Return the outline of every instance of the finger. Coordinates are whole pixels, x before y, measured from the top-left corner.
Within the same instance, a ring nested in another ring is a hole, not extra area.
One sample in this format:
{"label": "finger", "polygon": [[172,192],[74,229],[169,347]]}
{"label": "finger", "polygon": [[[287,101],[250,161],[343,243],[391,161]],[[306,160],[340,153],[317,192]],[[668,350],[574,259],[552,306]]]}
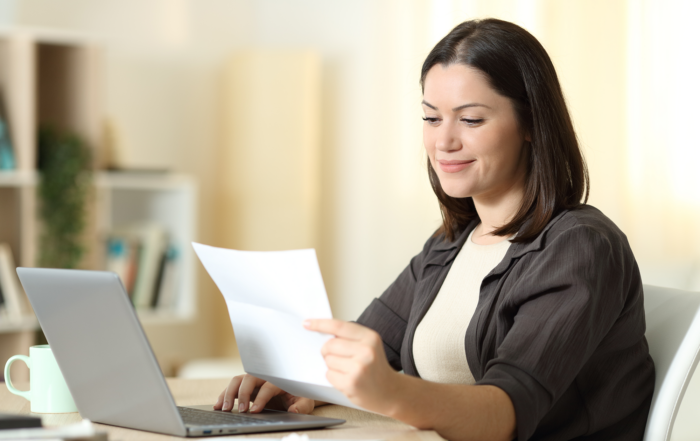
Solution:
{"label": "finger", "polygon": [[333,355],[345,357],[353,357],[363,345],[357,341],[337,337],[329,340],[321,347],[321,354],[324,356],[329,355]]}
{"label": "finger", "polygon": [[314,400],[306,398],[300,397],[296,397],[295,402],[288,408],[288,412],[294,413],[305,414],[310,414],[314,409],[315,404]]}
{"label": "finger", "polygon": [[348,393],[348,376],[340,372],[332,370],[327,370],[326,377],[333,387],[340,391],[345,395],[348,396],[347,391]]}
{"label": "finger", "polygon": [[233,377],[223,394],[223,401],[222,405],[221,410],[225,411],[229,411],[232,409],[234,401],[237,397],[240,384],[244,376],[237,376]]}
{"label": "finger", "polygon": [[238,407],[239,413],[246,412],[252,395],[260,380],[252,375],[246,375],[241,382],[240,387],[238,393],[238,399],[239,403]]}
{"label": "finger", "polygon": [[378,350],[377,346],[363,342],[357,342],[352,348],[352,354],[351,358],[356,362],[362,365],[368,366],[372,364],[382,358],[383,348]]}
{"label": "finger", "polygon": [[334,319],[308,319],[310,320],[305,320],[303,324],[306,329],[314,331],[333,335],[352,340],[360,340],[371,330],[361,325]]}
{"label": "finger", "polygon": [[279,395],[279,397],[284,409],[287,410],[300,398],[298,397],[286,392],[285,392]]}
{"label": "finger", "polygon": [[226,389],[224,389],[220,394],[217,399],[213,406],[214,409],[217,410],[221,410],[221,409],[223,405]]}
{"label": "finger", "polygon": [[[221,410],[225,402],[227,390],[229,390],[234,382],[239,383],[241,378],[241,376],[236,376],[238,377],[233,377],[228,386],[222,391],[214,405],[214,409],[217,410]],[[237,385],[236,387],[231,390],[237,390]]]}
{"label": "finger", "polygon": [[266,381],[260,388],[256,397],[250,409],[250,413],[257,413],[263,410],[266,404],[275,396],[284,392],[281,389]]}
{"label": "finger", "polygon": [[330,370],[345,374],[352,370],[351,362],[353,364],[355,363],[350,359],[346,357],[340,357],[332,355],[329,355],[324,357],[325,362],[329,370]]}

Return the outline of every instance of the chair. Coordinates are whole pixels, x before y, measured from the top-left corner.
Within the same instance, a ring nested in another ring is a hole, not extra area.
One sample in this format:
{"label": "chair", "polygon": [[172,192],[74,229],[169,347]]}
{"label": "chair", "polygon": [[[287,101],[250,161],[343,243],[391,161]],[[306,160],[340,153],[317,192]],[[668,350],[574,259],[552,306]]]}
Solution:
{"label": "chair", "polygon": [[653,398],[643,441],[669,441],[673,425],[686,389],[699,360],[700,342],[700,293],[644,285],[644,304],[646,320],[646,337],[656,369],[656,380]]}

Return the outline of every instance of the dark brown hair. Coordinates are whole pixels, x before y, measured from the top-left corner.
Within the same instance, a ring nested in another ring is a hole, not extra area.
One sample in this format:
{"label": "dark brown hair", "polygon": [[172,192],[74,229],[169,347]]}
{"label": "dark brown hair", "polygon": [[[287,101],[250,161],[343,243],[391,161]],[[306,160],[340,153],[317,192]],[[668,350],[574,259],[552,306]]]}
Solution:
{"label": "dark brown hair", "polygon": [[[432,49],[422,67],[420,83],[423,89],[427,73],[435,65],[463,64],[482,71],[494,90],[512,101],[521,129],[530,135],[531,141],[525,144],[528,165],[523,199],[520,207],[511,221],[491,233],[502,237],[518,233],[512,242],[526,242],[535,239],[555,214],[564,209],[574,208],[587,201],[589,190],[589,179],[586,164],[581,152],[554,67],[547,53],[537,39],[524,29],[512,23],[495,19],[470,20],[457,26]],[[443,224],[436,234],[444,233],[447,240],[454,240],[456,236],[470,221],[478,216],[472,198],[454,198],[445,194],[428,158],[428,169],[431,185],[440,202]]]}

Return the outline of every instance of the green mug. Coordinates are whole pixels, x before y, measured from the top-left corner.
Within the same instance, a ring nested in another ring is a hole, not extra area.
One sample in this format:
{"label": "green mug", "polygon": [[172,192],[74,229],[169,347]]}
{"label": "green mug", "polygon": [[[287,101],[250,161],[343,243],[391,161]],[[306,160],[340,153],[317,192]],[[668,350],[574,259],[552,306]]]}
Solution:
{"label": "green mug", "polygon": [[[69,413],[78,411],[67,385],[49,345],[38,345],[30,347],[30,356],[16,355],[10,358],[6,363],[4,372],[6,384],[9,391],[30,401],[32,413]],[[13,386],[10,376],[10,367],[15,360],[21,360],[25,362],[30,370],[30,391],[20,391]]]}

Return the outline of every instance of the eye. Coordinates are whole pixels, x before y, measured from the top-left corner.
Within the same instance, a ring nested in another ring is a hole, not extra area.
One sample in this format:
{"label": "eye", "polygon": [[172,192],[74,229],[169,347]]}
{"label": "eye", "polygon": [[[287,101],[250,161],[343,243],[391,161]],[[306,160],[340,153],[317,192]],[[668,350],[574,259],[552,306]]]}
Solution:
{"label": "eye", "polygon": [[484,119],[472,119],[464,118],[460,120],[464,122],[465,122],[470,126],[474,126],[483,123]]}
{"label": "eye", "polygon": [[422,120],[425,121],[426,121],[431,124],[437,123],[439,120],[438,118],[434,117],[422,117]]}

